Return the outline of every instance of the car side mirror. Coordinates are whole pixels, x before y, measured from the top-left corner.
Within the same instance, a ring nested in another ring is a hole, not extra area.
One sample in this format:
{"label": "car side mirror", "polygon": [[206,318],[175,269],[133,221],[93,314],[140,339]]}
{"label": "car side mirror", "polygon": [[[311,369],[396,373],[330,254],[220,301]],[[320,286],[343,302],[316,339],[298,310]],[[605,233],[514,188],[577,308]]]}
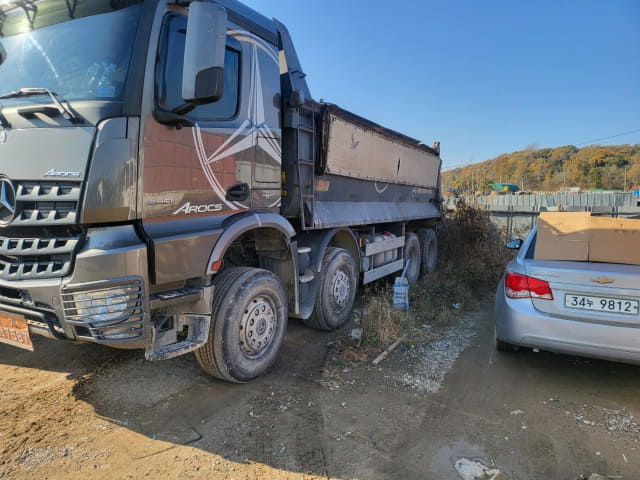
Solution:
{"label": "car side mirror", "polygon": [[192,1],[189,8],[185,46],[182,87],[182,97],[188,104],[197,105],[215,102],[222,97],[224,84],[224,68],[226,41],[227,13],[224,7],[214,3],[202,1]]}
{"label": "car side mirror", "polygon": [[510,249],[519,250],[521,247],[523,243],[523,239],[512,239],[506,243],[506,248]]}
{"label": "car side mirror", "polygon": [[7,56],[7,53],[3,45],[0,42],[0,64],[2,64],[5,60]]}

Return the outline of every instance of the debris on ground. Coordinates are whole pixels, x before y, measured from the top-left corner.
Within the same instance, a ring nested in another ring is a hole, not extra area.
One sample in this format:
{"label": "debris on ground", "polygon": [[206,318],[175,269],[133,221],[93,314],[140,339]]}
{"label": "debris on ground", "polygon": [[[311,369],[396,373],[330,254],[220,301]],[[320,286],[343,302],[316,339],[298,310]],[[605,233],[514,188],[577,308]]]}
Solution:
{"label": "debris on ground", "polygon": [[406,338],[406,334],[398,339],[394,342],[388,347],[379,355],[372,362],[374,366],[377,365],[387,358],[391,352],[392,353]]}
{"label": "debris on ground", "polygon": [[393,306],[402,310],[408,310],[409,306],[409,284],[406,276],[407,270],[411,262],[407,261],[400,277],[396,277],[394,282],[393,291]]}
{"label": "debris on ground", "polygon": [[637,422],[633,414],[625,408],[612,409],[590,404],[577,404],[574,402],[558,402],[556,408],[562,411],[565,416],[572,417],[578,423],[592,427],[603,429],[611,433],[616,432],[622,432],[630,434],[636,437],[640,437],[640,423]]}
{"label": "debris on ground", "polygon": [[479,461],[470,460],[465,458],[459,458],[454,464],[456,471],[463,480],[500,480],[505,478],[503,473],[499,470],[494,468],[489,468]]}
{"label": "debris on ground", "polygon": [[406,353],[410,362],[409,372],[405,373],[399,378],[399,382],[419,392],[436,392],[440,389],[446,374],[454,365],[457,359],[470,344],[472,339],[476,334],[475,322],[476,318],[472,313],[463,317],[456,323],[438,332],[438,339],[410,350]]}
{"label": "debris on ground", "polygon": [[350,345],[355,347],[359,347],[361,345],[363,336],[363,329],[361,328],[355,328],[351,329],[348,335]]}
{"label": "debris on ground", "polygon": [[624,477],[617,475],[603,475],[596,473],[592,473],[591,475],[587,477],[586,475],[581,475],[575,478],[574,480],[602,480],[619,479],[623,479]]}

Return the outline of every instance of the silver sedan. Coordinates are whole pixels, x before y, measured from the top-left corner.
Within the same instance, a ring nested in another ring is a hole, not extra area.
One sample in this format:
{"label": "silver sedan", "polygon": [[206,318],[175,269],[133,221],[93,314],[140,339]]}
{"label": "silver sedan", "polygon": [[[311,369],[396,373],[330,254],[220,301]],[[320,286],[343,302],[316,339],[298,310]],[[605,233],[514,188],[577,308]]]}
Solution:
{"label": "silver sedan", "polygon": [[515,351],[521,346],[578,355],[640,364],[640,266],[603,263],[537,260],[533,258],[537,231],[536,227],[525,240],[511,240],[506,247],[520,250],[516,256],[507,266],[503,277],[497,289],[495,304],[495,332],[497,349],[503,351]]}

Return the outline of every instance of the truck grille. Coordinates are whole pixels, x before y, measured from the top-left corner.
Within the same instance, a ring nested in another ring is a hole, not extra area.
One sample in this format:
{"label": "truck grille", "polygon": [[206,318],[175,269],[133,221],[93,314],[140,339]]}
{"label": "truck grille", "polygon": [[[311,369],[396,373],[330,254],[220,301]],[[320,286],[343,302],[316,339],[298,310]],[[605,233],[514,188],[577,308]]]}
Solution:
{"label": "truck grille", "polygon": [[82,183],[71,181],[18,181],[13,181],[15,192],[15,213],[9,224],[0,229],[0,279],[15,280],[62,277],[71,271],[74,253],[79,246],[81,238],[79,230],[75,227],[79,205]]}
{"label": "truck grille", "polygon": [[[10,231],[0,230],[0,279],[15,280],[60,277],[70,273],[73,260],[73,255],[81,240],[80,234],[72,234],[68,232],[61,232],[56,235],[44,238],[35,236],[21,236],[15,228]],[[40,235],[45,232],[39,231]]]}
{"label": "truck grille", "polygon": [[81,190],[81,182],[57,181],[45,181],[41,182],[29,181],[14,181],[16,192],[16,213],[10,225],[17,226],[72,225],[76,223]]}

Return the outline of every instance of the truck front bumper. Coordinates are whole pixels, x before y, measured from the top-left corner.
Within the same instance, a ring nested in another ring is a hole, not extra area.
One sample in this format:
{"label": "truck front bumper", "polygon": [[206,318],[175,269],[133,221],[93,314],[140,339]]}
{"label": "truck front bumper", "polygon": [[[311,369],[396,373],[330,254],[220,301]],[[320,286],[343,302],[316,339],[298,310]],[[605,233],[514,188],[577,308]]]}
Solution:
{"label": "truck front bumper", "polygon": [[23,316],[27,319],[30,333],[56,338],[99,343],[120,348],[147,348],[150,343],[151,333],[149,309],[147,247],[137,235],[132,224],[89,229],[84,244],[75,257],[73,271],[68,277],[60,278],[8,281],[0,280],[0,310]]}

